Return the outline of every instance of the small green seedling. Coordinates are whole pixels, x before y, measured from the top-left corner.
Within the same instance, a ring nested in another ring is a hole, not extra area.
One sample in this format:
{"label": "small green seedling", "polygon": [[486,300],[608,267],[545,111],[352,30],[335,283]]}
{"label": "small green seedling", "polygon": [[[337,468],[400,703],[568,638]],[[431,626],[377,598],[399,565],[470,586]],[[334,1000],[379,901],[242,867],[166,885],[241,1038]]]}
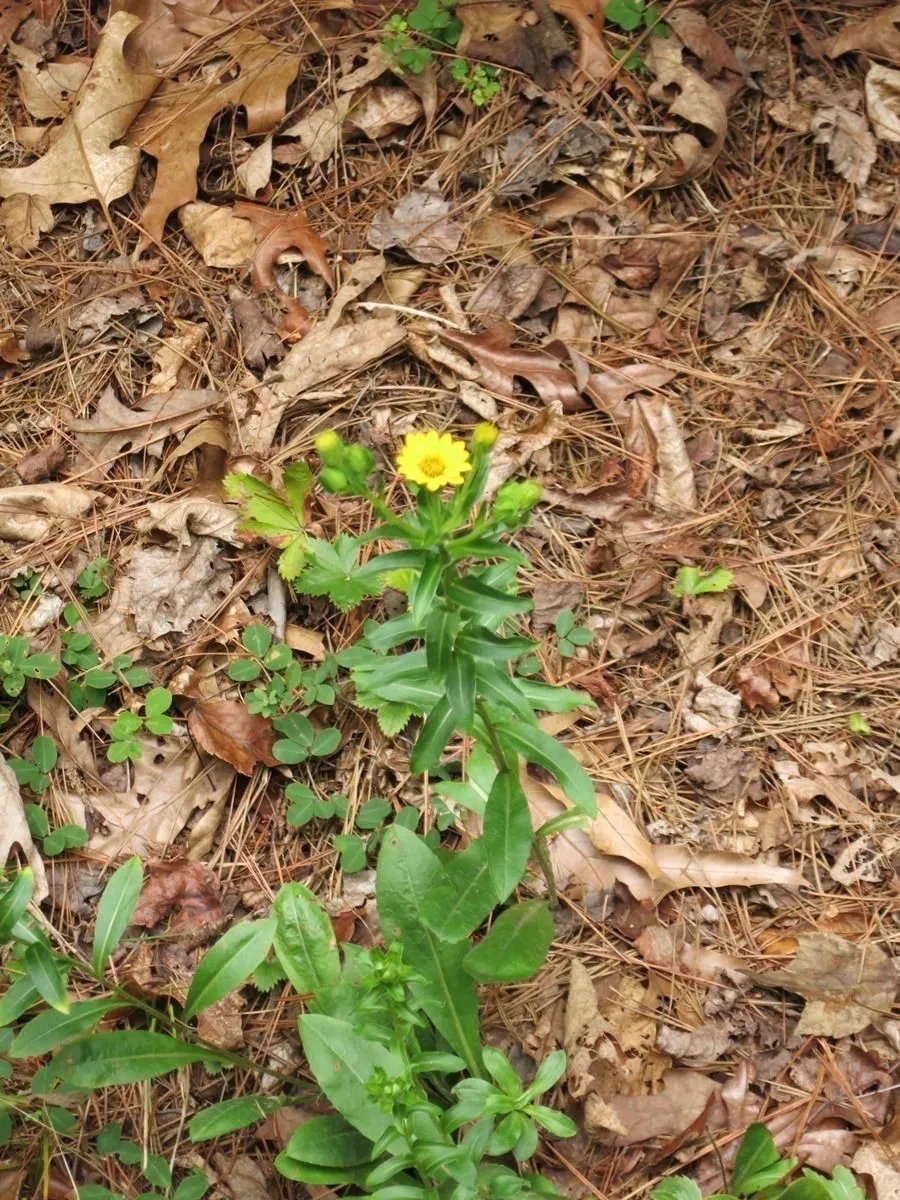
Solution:
{"label": "small green seedling", "polygon": [[872,728],[868,722],[862,714],[858,712],[854,712],[848,715],[848,729],[851,734],[861,736],[868,736],[872,734]]}
{"label": "small green seedling", "polygon": [[107,759],[111,762],[137,761],[141,757],[142,747],[136,736],[143,730],[157,736],[166,736],[171,733],[174,722],[167,712],[172,703],[172,694],[164,687],[155,687],[148,692],[144,704],[144,716],[126,709],[119,712],[110,728],[111,742],[107,749]]}
{"label": "small green seedling", "polygon": [[723,593],[733,585],[733,574],[725,568],[719,567],[707,573],[695,566],[681,566],[678,571],[671,593],[678,598]]}
{"label": "small green seedling", "polygon": [[23,602],[40,594],[42,589],[40,572],[32,568],[27,568],[11,578],[10,585]]}
{"label": "small green seedling", "polygon": [[462,91],[472,102],[475,107],[483,107],[490,103],[501,89],[500,74],[498,68],[483,63],[471,64],[461,58],[454,58],[449,67],[451,77],[459,86]]}
{"label": "small green seedling", "polygon": [[14,758],[7,761],[21,786],[28,787],[35,795],[41,795],[47,790],[50,780],[50,773],[56,765],[58,757],[57,748],[52,738],[43,734],[35,738],[28,749],[26,759]]}
{"label": "small green seedling", "polygon": [[76,578],[76,585],[82,599],[87,600],[100,598],[108,592],[111,569],[111,563],[104,557],[98,557],[91,560]]}
{"label": "small green seedling", "polygon": [[557,636],[557,650],[561,657],[566,658],[573,657],[578,647],[586,647],[594,641],[595,632],[586,626],[576,626],[572,610],[566,608],[557,617],[555,623],[555,629]]}
{"label": "small green seedling", "polygon": [[285,797],[290,803],[286,816],[287,823],[296,828],[302,827],[314,819],[327,820],[334,818],[345,820],[349,806],[349,802],[346,796],[340,793],[336,793],[325,798],[320,797],[309,786],[293,781],[285,789]]}
{"label": "small green seedling", "polygon": [[341,734],[339,729],[331,727],[316,732],[308,718],[298,713],[289,713],[274,720],[274,729],[283,736],[274,743],[272,753],[278,761],[287,765],[294,765],[302,763],[312,756],[319,757],[332,754],[340,744]]}
{"label": "small green seedling", "polygon": [[[865,1193],[851,1172],[843,1166],[836,1166],[830,1177],[805,1167],[799,1177],[788,1183],[782,1183],[797,1167],[797,1159],[782,1157],[765,1125],[752,1123],[748,1128],[738,1149],[727,1191],[717,1193],[717,1200],[764,1197],[768,1200],[865,1200]],[[702,1193],[696,1183],[688,1177],[677,1175],[664,1179],[650,1191],[650,1200],[702,1200]]]}
{"label": "small green seedling", "polygon": [[0,687],[7,696],[15,698],[19,696],[23,690],[27,679],[51,679],[60,671],[60,665],[57,659],[50,654],[42,653],[32,654],[30,644],[27,638],[8,635],[0,635]]}
{"label": "small green seedling", "polygon": [[304,527],[304,505],[312,480],[311,470],[303,463],[295,463],[285,468],[282,473],[283,491],[278,491],[255,477],[245,473],[233,473],[226,476],[222,484],[228,496],[241,503],[243,519],[241,525],[242,530],[260,537],[279,549],[278,570],[285,579],[293,579],[299,572],[307,556],[307,538]]}
{"label": "small green seedling", "polygon": [[68,604],[63,611],[63,620],[67,627],[60,632],[62,662],[70,671],[67,689],[68,700],[79,713],[87,708],[106,706],[108,689],[121,686],[134,690],[150,683],[149,672],[144,668],[134,666],[131,655],[118,654],[106,668],[100,666],[100,656],[89,633],[75,628],[84,615],[76,604]]}
{"label": "small green seedling", "polygon": [[244,697],[249,712],[271,718],[292,708],[299,697],[305,706],[334,704],[335,688],[329,681],[336,674],[337,664],[332,655],[317,666],[305,669],[295,659],[289,646],[283,643],[274,644],[272,632],[264,625],[248,626],[242,636],[242,645],[252,657],[236,659],[228,668],[228,676],[236,682],[249,683],[259,680],[258,685],[247,692]]}
{"label": "small green seedling", "polygon": [[[646,0],[608,0],[603,11],[606,25],[615,27],[624,32],[643,34],[646,30],[652,37],[665,38],[669,33],[669,28],[664,22],[660,21],[661,7],[658,3],[646,3]],[[614,48],[610,51],[615,59],[624,60],[624,69],[641,74],[646,73],[647,69],[642,57],[638,52],[623,48]]]}
{"label": "small green seedling", "polygon": [[[455,14],[452,0],[417,0],[416,5],[407,14],[393,14],[383,27],[382,47],[395,64],[397,70],[407,70],[416,75],[420,74],[435,60],[435,52],[445,52],[456,45],[462,31],[462,23]],[[450,62],[449,75],[476,107],[484,107],[500,92],[500,71],[495,67],[481,63],[470,63],[458,56]]]}

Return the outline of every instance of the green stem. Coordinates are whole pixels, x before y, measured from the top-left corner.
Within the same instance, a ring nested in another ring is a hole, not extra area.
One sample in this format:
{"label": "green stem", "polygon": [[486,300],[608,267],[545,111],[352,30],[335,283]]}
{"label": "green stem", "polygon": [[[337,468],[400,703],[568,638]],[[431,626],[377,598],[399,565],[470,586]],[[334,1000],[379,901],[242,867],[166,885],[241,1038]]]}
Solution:
{"label": "green stem", "polygon": [[550,907],[554,910],[560,906],[552,867],[547,849],[546,840],[540,837],[534,837],[532,844],[532,850],[543,875],[548,889],[548,899]]}

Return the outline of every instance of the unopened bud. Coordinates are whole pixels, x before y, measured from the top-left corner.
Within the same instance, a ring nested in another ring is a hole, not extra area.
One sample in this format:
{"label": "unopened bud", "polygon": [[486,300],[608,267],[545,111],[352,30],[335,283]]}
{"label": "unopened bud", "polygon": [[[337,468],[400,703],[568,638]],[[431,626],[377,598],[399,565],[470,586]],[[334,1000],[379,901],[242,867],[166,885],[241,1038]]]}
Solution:
{"label": "unopened bud", "polygon": [[358,444],[347,446],[344,453],[344,462],[345,468],[352,472],[364,480],[370,473],[374,465],[374,456],[368,448]]}
{"label": "unopened bud", "polygon": [[344,472],[334,467],[326,467],[321,470],[319,477],[320,483],[324,490],[330,493],[339,494],[345,493],[348,488],[348,479]]}
{"label": "unopened bud", "polygon": [[496,442],[499,436],[499,430],[496,425],[490,422],[482,422],[477,425],[474,430],[472,436],[472,444],[473,448],[485,450],[490,449]]}
{"label": "unopened bud", "polygon": [[315,447],[324,465],[333,467],[340,465],[344,452],[344,445],[338,434],[332,430],[325,430],[315,438]]}

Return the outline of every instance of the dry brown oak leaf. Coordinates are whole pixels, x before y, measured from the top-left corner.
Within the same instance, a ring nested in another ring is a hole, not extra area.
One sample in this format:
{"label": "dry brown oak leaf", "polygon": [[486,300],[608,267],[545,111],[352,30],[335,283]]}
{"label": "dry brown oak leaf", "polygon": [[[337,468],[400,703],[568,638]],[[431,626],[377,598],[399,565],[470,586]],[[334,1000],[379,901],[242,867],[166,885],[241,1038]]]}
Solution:
{"label": "dry brown oak leaf", "polygon": [[874,943],[857,944],[830,933],[798,936],[796,956],[788,968],[761,973],[753,977],[762,986],[781,988],[804,997],[806,1005],[793,1033],[799,1036],[822,1036],[843,1038],[860,1032],[876,1021],[889,1015],[900,981],[891,959]]}
{"label": "dry brown oak leaf", "polygon": [[92,67],[77,95],[71,112],[50,149],[36,162],[24,167],[0,170],[0,196],[7,197],[19,194],[40,197],[47,203],[79,203],[97,199],[108,203],[128,193],[134,184],[140,157],[137,144],[120,144],[132,123],[160,84],[159,77],[134,72],[124,59],[122,48],[125,37],[140,23],[137,17],[121,11],[113,15],[103,30]]}
{"label": "dry brown oak leaf", "polygon": [[833,58],[852,51],[866,51],[881,57],[900,63],[900,4],[896,4],[865,20],[853,22],[824,44],[826,54]]}
{"label": "dry brown oak leaf", "polygon": [[[183,83],[166,79],[129,131],[128,142],[157,159],[157,176],[151,196],[139,219],[147,242],[160,242],[167,217],[176,209],[196,199],[200,148],[211,120],[224,108],[242,106],[246,112],[248,135],[268,132],[285,116],[286,91],[296,77],[302,56],[287,52],[248,29],[238,29],[221,39],[218,46],[226,60],[214,76]],[[224,77],[238,67],[238,76],[230,80]]]}
{"label": "dry brown oak leaf", "polygon": [[249,713],[245,705],[236,701],[221,700],[217,701],[203,701],[197,704],[188,717],[189,732],[199,746],[208,753],[230,764],[241,774],[251,775],[258,762],[272,767],[279,765],[271,752],[274,736],[271,725],[264,718]]}
{"label": "dry brown oak leaf", "polygon": [[332,270],[327,260],[327,246],[323,239],[312,230],[302,209],[296,208],[280,210],[246,202],[238,202],[233,209],[234,217],[250,221],[257,242],[252,261],[252,278],[255,291],[261,291],[275,286],[273,268],[280,254],[290,248],[300,251],[310,268],[332,287],[334,282]]}

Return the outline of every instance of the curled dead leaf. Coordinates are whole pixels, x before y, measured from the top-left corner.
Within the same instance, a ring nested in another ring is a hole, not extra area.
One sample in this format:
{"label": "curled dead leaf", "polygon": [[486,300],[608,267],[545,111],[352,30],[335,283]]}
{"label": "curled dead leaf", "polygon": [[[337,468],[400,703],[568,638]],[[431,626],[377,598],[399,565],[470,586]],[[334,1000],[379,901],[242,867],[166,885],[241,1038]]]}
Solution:
{"label": "curled dead leaf", "polygon": [[130,923],[137,928],[153,928],[169,917],[168,933],[192,933],[205,927],[220,925],[225,916],[215,875],[202,863],[185,859],[176,860],[148,864],[144,885]]}
{"label": "curled dead leaf", "polygon": [[865,51],[900,63],[900,4],[895,4],[863,21],[852,22],[824,44],[825,53],[834,58],[852,51]]}
{"label": "curled dead leaf", "polygon": [[241,201],[233,207],[234,216],[249,222],[254,231],[256,243],[252,261],[254,286],[258,291],[274,286],[273,267],[279,256],[288,249],[295,249],[300,251],[310,268],[332,285],[333,275],[326,256],[327,244],[311,228],[303,211],[299,208],[284,210],[273,209]]}
{"label": "curled dead leaf", "polygon": [[98,497],[98,493],[70,483],[43,482],[35,484],[0,488],[0,540],[32,542],[45,538],[55,523],[75,521],[85,514]]}
{"label": "curled dead leaf", "polygon": [[188,718],[189,731],[199,746],[208,753],[230,764],[241,774],[251,775],[258,764],[277,767],[278,763],[271,753],[274,735],[271,725],[262,717],[249,713],[245,705],[236,701],[218,700],[201,702],[194,707]]}
{"label": "curled dead leaf", "polygon": [[646,55],[647,64],[657,78],[647,91],[650,98],[666,105],[670,116],[678,118],[686,128],[674,136],[671,145],[675,161],[664,169],[647,185],[656,188],[670,188],[698,177],[712,165],[724,145],[727,128],[725,104],[715,89],[696,72],[682,63],[682,45],[677,38],[652,39]]}

